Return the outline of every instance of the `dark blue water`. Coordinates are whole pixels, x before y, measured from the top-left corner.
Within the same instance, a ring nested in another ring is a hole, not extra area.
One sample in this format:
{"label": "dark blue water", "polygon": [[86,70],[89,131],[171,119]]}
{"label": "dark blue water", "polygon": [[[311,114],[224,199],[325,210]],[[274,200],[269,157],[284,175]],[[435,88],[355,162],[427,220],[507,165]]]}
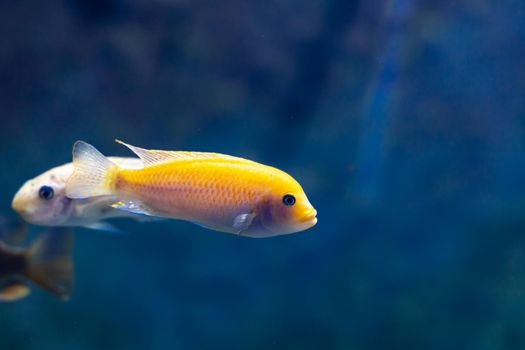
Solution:
{"label": "dark blue water", "polygon": [[115,223],[128,234],[119,236],[77,229],[75,245],[76,287],[71,301],[64,303],[37,289],[25,301],[0,305],[0,350],[119,349],[477,349],[525,349],[525,117],[525,21],[525,5],[519,1],[343,1],[240,1],[83,0],[47,2],[6,0],[0,6],[0,116],[2,132],[0,139],[0,213],[11,216],[10,200],[23,181],[71,159],[71,145],[77,139],[87,140],[106,154],[130,156],[129,152],[112,141],[116,138],[147,148],[220,152],[249,158],[284,169],[300,181],[318,212],[319,223],[313,229],[293,235],[256,240],[210,231],[184,222],[172,221],[142,224],[121,220]]}

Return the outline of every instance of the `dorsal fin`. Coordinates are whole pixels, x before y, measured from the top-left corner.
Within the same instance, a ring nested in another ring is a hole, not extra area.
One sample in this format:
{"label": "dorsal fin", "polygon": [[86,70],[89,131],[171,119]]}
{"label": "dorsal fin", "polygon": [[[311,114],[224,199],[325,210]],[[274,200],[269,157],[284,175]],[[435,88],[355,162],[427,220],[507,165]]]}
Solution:
{"label": "dorsal fin", "polygon": [[11,245],[18,245],[26,238],[28,229],[27,225],[24,221],[20,220],[11,220],[0,215],[0,240]]}
{"label": "dorsal fin", "polygon": [[128,144],[119,140],[115,140],[116,142],[125,146],[141,158],[145,166],[162,163],[167,161],[180,160],[216,159],[232,160],[235,161],[253,164],[255,162],[241,158],[217,153],[205,152],[172,151],[158,150],[149,150]]}

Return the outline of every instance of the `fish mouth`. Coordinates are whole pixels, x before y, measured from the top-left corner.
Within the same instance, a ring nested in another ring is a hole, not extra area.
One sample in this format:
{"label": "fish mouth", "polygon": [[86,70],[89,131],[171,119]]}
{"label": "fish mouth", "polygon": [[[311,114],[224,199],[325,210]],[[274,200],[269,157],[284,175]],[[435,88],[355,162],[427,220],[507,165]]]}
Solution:
{"label": "fish mouth", "polygon": [[12,209],[22,216],[26,216],[27,215],[29,211],[25,204],[23,200],[22,200],[16,195],[11,204]]}
{"label": "fish mouth", "polygon": [[33,221],[31,219],[34,214],[34,212],[28,208],[27,207],[19,206],[13,206],[13,210],[15,210],[20,217],[29,222]]}
{"label": "fish mouth", "polygon": [[11,205],[12,209],[25,219],[26,219],[34,214],[34,210],[33,210],[32,206],[29,205],[29,202],[26,197],[17,193],[13,199]]}
{"label": "fish mouth", "polygon": [[307,213],[301,220],[302,223],[311,223],[313,227],[317,222],[317,211],[314,209],[313,209]]}

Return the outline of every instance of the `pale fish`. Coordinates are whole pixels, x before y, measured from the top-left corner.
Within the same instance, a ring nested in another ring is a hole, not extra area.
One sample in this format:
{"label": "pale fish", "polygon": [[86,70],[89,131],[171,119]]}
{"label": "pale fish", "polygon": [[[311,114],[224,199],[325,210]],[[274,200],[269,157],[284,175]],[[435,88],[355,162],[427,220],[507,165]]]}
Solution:
{"label": "pale fish", "polygon": [[[12,201],[12,207],[23,219],[32,224],[44,226],[78,226],[109,231],[116,231],[116,228],[104,220],[120,217],[132,217],[143,221],[144,216],[116,209],[109,206],[117,200],[111,196],[82,199],[72,199],[67,197],[65,190],[66,183],[74,169],[72,162],[51,169],[32,179],[25,182],[15,195]],[[134,158],[109,157],[112,161],[125,168],[136,169],[142,168],[142,160]]]}

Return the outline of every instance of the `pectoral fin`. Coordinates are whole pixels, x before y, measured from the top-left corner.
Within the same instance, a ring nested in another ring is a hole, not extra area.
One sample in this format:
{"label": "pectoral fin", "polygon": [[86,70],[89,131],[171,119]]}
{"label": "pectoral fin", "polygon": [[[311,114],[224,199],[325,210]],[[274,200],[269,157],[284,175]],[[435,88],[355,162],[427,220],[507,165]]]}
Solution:
{"label": "pectoral fin", "polygon": [[138,200],[122,200],[111,205],[113,208],[137,214],[152,216],[156,216],[158,214],[142,202]]}
{"label": "pectoral fin", "polygon": [[0,289],[0,302],[10,302],[18,300],[23,298],[30,294],[30,288],[24,284],[16,282],[6,285],[4,288]]}
{"label": "pectoral fin", "polygon": [[245,213],[246,214],[241,214],[237,216],[234,218],[233,227],[237,230],[237,234],[242,234],[242,230],[243,231],[249,228],[253,220],[256,216],[255,214]]}
{"label": "pectoral fin", "polygon": [[94,230],[106,231],[107,232],[117,234],[122,234],[122,231],[121,231],[115,226],[109,223],[105,222],[97,222],[95,223],[83,226],[83,227]]}

